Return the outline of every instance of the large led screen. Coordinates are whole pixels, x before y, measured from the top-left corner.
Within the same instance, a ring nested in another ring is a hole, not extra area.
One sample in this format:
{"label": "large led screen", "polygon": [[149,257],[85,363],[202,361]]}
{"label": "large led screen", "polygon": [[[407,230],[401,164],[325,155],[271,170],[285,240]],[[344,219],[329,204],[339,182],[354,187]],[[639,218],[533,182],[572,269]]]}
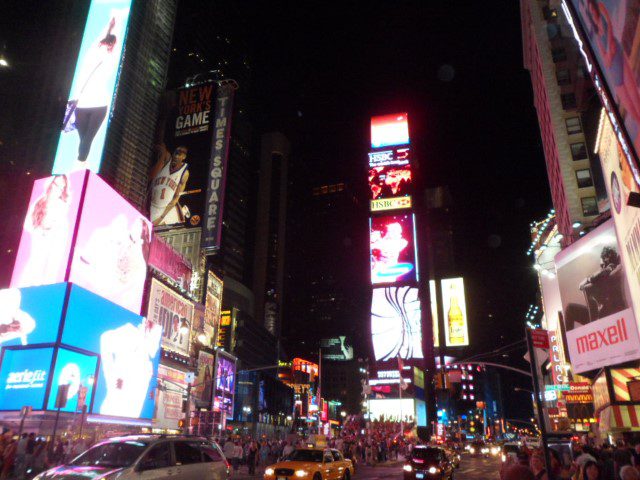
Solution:
{"label": "large led screen", "polygon": [[62,338],[63,344],[86,350],[91,353],[100,355],[100,367],[92,413],[115,416],[138,418],[151,418],[153,414],[158,362],[162,335],[162,327],[85,289],[73,285],[70,295]]}
{"label": "large led screen", "polygon": [[609,220],[556,255],[555,260],[570,358],[574,371],[579,373],[640,358],[640,348],[638,332],[630,301],[630,296],[624,268],[621,259],[613,220]]}
{"label": "large led screen", "polygon": [[[593,54],[593,59],[598,65],[608,89],[637,155],[640,151],[640,55],[638,55],[638,30],[640,26],[640,19],[637,2],[617,0],[568,0]],[[634,161],[633,167],[636,186],[640,181],[640,173]],[[591,66],[589,60],[586,65]],[[602,102],[606,105],[611,102]]]}
{"label": "large led screen", "polygon": [[389,146],[402,145],[409,144],[408,117],[406,113],[399,113],[390,115],[376,116],[371,118],[371,148],[379,148]]}
{"label": "large led screen", "polygon": [[214,410],[224,412],[227,418],[233,418],[233,407],[235,384],[236,363],[234,358],[218,351],[216,355],[215,380],[214,399],[213,398]]}
{"label": "large led screen", "polygon": [[25,287],[65,282],[76,221],[85,177],[84,172],[75,172],[68,175],[58,175],[34,181],[30,202],[23,226],[22,234],[10,285],[14,287]]}
{"label": "large led screen", "polygon": [[149,256],[152,227],[151,223],[103,180],[95,174],[91,174],[88,178],[80,222],[75,243],[69,281],[77,284],[103,297],[136,313],[140,313],[143,292],[147,271],[147,261]]}
{"label": "large led screen", "polygon": [[412,174],[410,165],[402,166],[388,166],[374,167],[369,170],[369,177],[370,200],[382,199],[386,199],[410,195],[412,182]]}
{"label": "large led screen", "polygon": [[96,355],[87,355],[66,349],[60,348],[57,353],[47,410],[56,410],[55,404],[58,390],[60,386],[69,385],[66,404],[60,411],[74,412],[81,409],[80,399],[84,397],[84,403],[89,411],[94,388],[96,381],[98,358]]}
{"label": "large led screen", "polygon": [[467,314],[464,284],[463,278],[441,279],[442,301],[444,316],[444,321],[446,346],[465,346],[469,345],[469,340]]}
{"label": "large led screen", "polygon": [[131,0],[92,0],[89,10],[64,117],[53,169],[54,174],[68,173],[78,169],[89,169],[95,172],[99,172],[106,134],[114,101],[119,71],[127,29]]}
{"label": "large led screen", "polygon": [[39,348],[35,349],[22,349],[18,350],[4,349],[0,371],[0,410],[19,410],[24,406],[30,406],[35,410],[41,410],[43,406],[49,374],[51,367],[53,348]]}
{"label": "large led screen", "polygon": [[57,340],[67,284],[46,285],[35,287],[0,289],[0,347],[20,345],[31,345],[43,343],[53,343]]}
{"label": "large led screen", "polygon": [[375,217],[370,219],[370,247],[371,269],[371,284],[383,284],[401,282],[412,282],[418,280],[416,260],[416,253],[414,241],[414,218],[412,214]]}
{"label": "large led screen", "polygon": [[[149,297],[148,311],[147,314],[149,321],[162,327],[163,335],[162,344],[163,348],[188,356],[189,354],[191,329],[194,315],[193,303],[159,282],[155,279],[152,279]],[[186,323],[188,330],[183,332],[181,328],[182,322]]]}
{"label": "large led screen", "polygon": [[377,361],[383,361],[392,360],[399,356],[404,359],[423,359],[422,343],[421,310],[417,287],[389,287],[373,289],[371,313],[371,330],[375,357]]}

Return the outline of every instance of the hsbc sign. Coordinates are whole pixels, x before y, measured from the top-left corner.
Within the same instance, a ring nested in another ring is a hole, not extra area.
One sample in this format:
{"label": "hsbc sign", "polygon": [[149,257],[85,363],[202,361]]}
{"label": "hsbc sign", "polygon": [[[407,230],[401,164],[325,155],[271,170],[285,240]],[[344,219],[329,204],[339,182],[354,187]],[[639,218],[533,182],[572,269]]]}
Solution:
{"label": "hsbc sign", "polygon": [[568,347],[571,361],[575,373],[580,373],[611,365],[623,363],[640,357],[640,348],[638,334],[631,307],[622,311],[579,327],[567,332]]}

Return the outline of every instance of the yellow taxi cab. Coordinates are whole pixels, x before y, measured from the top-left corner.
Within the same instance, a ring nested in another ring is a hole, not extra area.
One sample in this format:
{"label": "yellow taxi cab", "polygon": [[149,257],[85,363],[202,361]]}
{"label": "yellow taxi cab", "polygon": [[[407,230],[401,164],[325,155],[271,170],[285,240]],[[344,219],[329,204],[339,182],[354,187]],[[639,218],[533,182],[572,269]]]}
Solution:
{"label": "yellow taxi cab", "polygon": [[272,465],[266,468],[264,474],[264,480],[350,480],[354,473],[354,467],[352,461],[345,458],[339,450],[324,448],[303,448],[295,450],[286,458],[282,461]]}

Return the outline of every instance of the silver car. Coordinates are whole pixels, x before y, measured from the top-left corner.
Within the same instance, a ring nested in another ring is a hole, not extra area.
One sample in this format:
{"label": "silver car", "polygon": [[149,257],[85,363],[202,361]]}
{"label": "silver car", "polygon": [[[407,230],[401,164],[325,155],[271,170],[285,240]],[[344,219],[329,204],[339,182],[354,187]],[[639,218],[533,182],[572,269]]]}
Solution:
{"label": "silver car", "polygon": [[154,480],[158,479],[171,480],[223,480],[229,478],[230,466],[217,444],[202,437],[151,435],[137,435],[112,438],[98,443],[67,464],[50,469],[37,475],[33,480],[66,479],[81,480],[85,479],[116,480]]}

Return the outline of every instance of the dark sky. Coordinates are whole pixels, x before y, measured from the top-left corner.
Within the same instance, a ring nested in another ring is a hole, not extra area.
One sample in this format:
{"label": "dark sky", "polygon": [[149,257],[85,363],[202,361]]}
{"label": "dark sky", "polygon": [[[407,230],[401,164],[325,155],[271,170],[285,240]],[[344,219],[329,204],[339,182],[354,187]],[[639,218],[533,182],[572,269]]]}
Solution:
{"label": "dark sky", "polygon": [[[455,198],[455,254],[458,271],[466,277],[470,307],[472,350],[479,351],[520,339],[526,309],[535,299],[536,278],[525,255],[529,243],[528,224],[547,213],[551,205],[528,71],[523,66],[518,2],[409,1],[379,2],[338,2],[275,2],[262,9],[245,9],[255,50],[254,88],[264,128],[279,127],[291,135],[300,157],[315,157],[327,172],[335,171],[335,179],[346,178],[364,186],[368,115],[407,110],[410,114],[412,142],[421,153],[421,169],[429,185],[448,184]],[[353,225],[356,230],[367,225]]]}

